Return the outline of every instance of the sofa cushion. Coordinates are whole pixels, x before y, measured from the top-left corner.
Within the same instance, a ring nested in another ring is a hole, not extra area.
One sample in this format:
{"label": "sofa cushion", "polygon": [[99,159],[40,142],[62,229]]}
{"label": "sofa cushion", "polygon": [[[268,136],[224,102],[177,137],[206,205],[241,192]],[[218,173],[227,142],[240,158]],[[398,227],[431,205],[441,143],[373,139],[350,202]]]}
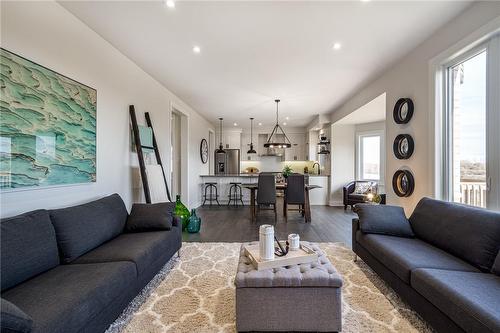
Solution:
{"label": "sofa cushion", "polygon": [[76,264],[93,263],[119,261],[129,261],[135,263],[139,276],[146,272],[152,267],[156,261],[166,257],[169,258],[181,247],[181,227],[174,227],[169,231],[142,232],[140,233],[129,233],[123,234],[80,257],[73,262]]}
{"label": "sofa cushion", "polygon": [[33,318],[33,333],[40,332],[62,333],[71,332],[79,332],[97,315],[108,307],[113,306],[114,300],[123,295],[130,292],[132,298],[135,291],[135,284],[137,280],[135,265],[130,262],[120,262],[78,265],[61,265],[49,271],[19,285],[3,293],[3,297],[23,309],[27,314]]}
{"label": "sofa cushion", "polygon": [[365,234],[358,230],[356,238],[360,245],[372,254],[378,260],[401,279],[409,285],[410,279],[411,271],[417,268],[434,268],[478,272],[479,270],[471,265],[433,246],[418,239],[412,238],[404,238],[391,236],[371,234]]}
{"label": "sofa cushion", "polygon": [[500,277],[487,273],[480,273],[442,270],[436,269],[417,269],[412,272],[411,283],[413,288],[443,312],[460,326],[467,332],[500,332]]}
{"label": "sofa cushion", "polygon": [[485,271],[490,271],[496,256],[500,248],[500,212],[496,212],[474,207],[427,198],[423,198],[418,204],[409,220],[417,237],[458,257]]}
{"label": "sofa cushion", "polygon": [[367,199],[367,195],[365,194],[348,194],[348,198],[352,201],[365,202]]}
{"label": "sofa cushion", "polygon": [[21,310],[15,305],[5,299],[1,298],[0,303],[1,312],[0,317],[0,325],[2,333],[29,333],[31,330],[33,324],[33,320],[25,313]]}
{"label": "sofa cushion", "polygon": [[173,218],[173,211],[176,203],[164,202],[166,203],[146,204],[133,204],[130,215],[128,216],[125,229],[129,232],[153,231],[158,230],[169,230],[172,228]]}
{"label": "sofa cushion", "polygon": [[497,255],[491,270],[492,273],[500,276],[500,250],[499,253]]}
{"label": "sofa cushion", "polygon": [[49,211],[56,232],[57,240],[63,263],[68,263],[85,253],[93,249],[123,232],[128,213],[122,200],[118,194],[113,195],[81,205]]}
{"label": "sofa cushion", "polygon": [[381,234],[404,237],[415,237],[409,222],[402,207],[395,206],[366,204],[356,204],[355,211],[359,217],[360,230],[365,233]]}
{"label": "sofa cushion", "polygon": [[0,244],[1,248],[1,289],[2,291],[54,267],[59,265],[59,258],[55,232],[50,220],[48,212],[44,210],[38,210],[17,216],[1,220]]}

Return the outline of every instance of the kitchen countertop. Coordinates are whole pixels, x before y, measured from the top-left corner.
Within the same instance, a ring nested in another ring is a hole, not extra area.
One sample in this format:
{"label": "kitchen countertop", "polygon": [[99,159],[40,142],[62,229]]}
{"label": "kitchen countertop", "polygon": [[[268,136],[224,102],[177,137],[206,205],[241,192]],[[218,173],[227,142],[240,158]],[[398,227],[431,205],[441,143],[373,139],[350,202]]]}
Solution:
{"label": "kitchen countertop", "polygon": [[[232,174],[214,175],[200,175],[200,177],[258,177],[259,173],[252,173],[254,174],[248,173],[243,173],[239,174]],[[309,174],[305,174],[308,175],[310,177],[328,177],[331,175],[325,175]],[[278,173],[280,172],[275,172]]]}

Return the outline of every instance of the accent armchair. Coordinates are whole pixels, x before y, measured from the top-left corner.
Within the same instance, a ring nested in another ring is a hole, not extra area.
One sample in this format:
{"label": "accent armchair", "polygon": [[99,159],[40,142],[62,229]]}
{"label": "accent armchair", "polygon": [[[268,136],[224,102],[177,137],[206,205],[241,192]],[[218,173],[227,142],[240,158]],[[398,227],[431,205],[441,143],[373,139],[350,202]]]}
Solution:
{"label": "accent armchair", "polygon": [[[369,193],[378,194],[378,183],[374,181],[352,181],[343,187],[343,199],[344,209],[347,209],[347,206],[351,206],[351,210],[354,205],[359,203],[363,203],[367,201],[367,196]],[[386,203],[386,194],[380,194],[381,198],[381,205]]]}

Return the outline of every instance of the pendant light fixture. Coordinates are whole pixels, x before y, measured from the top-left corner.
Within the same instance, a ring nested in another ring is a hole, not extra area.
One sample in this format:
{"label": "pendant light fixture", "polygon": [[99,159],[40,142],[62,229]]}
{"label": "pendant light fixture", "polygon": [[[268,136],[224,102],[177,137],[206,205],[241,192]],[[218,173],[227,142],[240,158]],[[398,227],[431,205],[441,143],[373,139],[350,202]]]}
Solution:
{"label": "pendant light fixture", "polygon": [[214,152],[217,154],[226,154],[225,150],[223,148],[223,139],[222,124],[223,118],[219,118],[220,126],[220,143],[219,148]]}
{"label": "pendant light fixture", "polygon": [[254,154],[258,153],[254,150],[253,143],[253,122],[254,118],[252,117],[250,118],[251,122],[251,139],[250,148],[247,152],[247,154]]}
{"label": "pendant light fixture", "polygon": [[[264,145],[264,147],[269,148],[289,148],[291,147],[291,143],[284,131],[279,124],[278,107],[280,101],[281,100],[277,99],[275,100],[276,104],[276,124],[274,127],[272,132],[267,141]],[[280,130],[283,136],[284,136],[284,140],[279,140],[278,135]]]}

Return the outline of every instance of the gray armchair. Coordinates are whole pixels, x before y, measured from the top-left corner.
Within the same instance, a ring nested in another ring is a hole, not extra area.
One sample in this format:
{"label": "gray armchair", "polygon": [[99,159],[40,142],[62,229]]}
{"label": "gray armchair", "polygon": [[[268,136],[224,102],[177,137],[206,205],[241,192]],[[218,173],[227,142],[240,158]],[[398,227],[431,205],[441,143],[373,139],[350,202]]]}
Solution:
{"label": "gray armchair", "polygon": [[275,222],[277,221],[276,200],[276,188],[275,175],[267,173],[261,173],[258,178],[257,201],[257,207],[260,212],[261,206],[267,207],[271,207],[272,210],[274,210]]}
{"label": "gray armchair", "polygon": [[[378,183],[374,181],[352,181],[343,187],[343,199],[344,209],[347,209],[347,206],[351,206],[351,209],[355,204],[367,202],[367,194],[371,192],[371,193],[376,194],[378,193]],[[356,190],[356,185],[363,187],[364,186],[368,189],[362,193],[358,193],[354,190]],[[385,194],[380,194],[382,200],[380,204],[386,204],[386,198]]]}

